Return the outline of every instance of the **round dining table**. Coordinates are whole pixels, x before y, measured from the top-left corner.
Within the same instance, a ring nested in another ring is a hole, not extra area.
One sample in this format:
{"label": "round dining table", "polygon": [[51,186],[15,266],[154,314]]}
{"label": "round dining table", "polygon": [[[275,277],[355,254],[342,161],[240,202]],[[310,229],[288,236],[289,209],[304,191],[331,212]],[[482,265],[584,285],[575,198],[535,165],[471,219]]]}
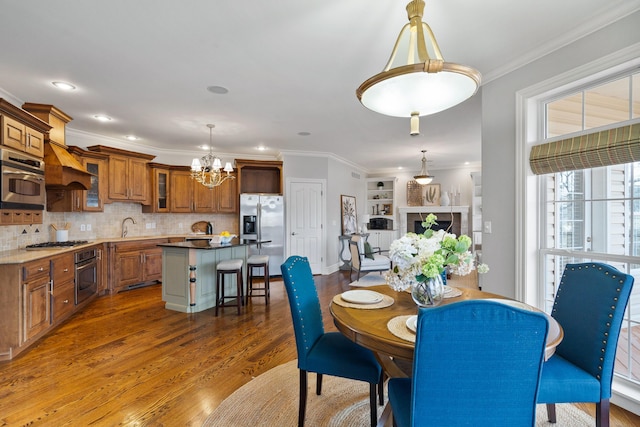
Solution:
{"label": "round dining table", "polygon": [[[385,373],[389,377],[406,377],[411,369],[411,362],[414,356],[414,341],[402,337],[415,339],[415,335],[406,334],[409,328],[403,321],[398,325],[397,319],[403,320],[412,315],[417,315],[418,309],[409,292],[401,291],[395,291],[386,285],[361,288],[382,294],[384,298],[380,308],[357,306],[340,299],[342,294],[335,296],[330,305],[330,312],[339,331],[354,342],[373,351]],[[533,307],[524,305],[499,295],[468,288],[453,288],[451,297],[443,299],[441,306],[465,300],[488,299],[499,299],[514,303],[531,310],[541,311]],[[562,328],[555,319],[545,313],[549,322],[549,326],[545,351],[545,360],[550,357],[564,337]],[[379,427],[386,427],[392,424],[391,406],[387,403],[377,425]],[[392,324],[399,328],[406,327],[407,331],[392,333],[389,328]]]}
{"label": "round dining table", "polygon": [[[386,285],[379,285],[360,289],[370,290],[393,298],[393,304],[383,308],[368,309],[348,307],[332,301],[330,305],[330,312],[339,331],[353,341],[379,354],[407,360],[413,360],[414,342],[401,338],[390,331],[388,325],[390,320],[398,316],[417,315],[417,307],[409,292],[395,291]],[[460,291],[460,295],[452,298],[444,298],[441,305],[450,304],[464,300],[487,299],[502,299],[508,301],[513,301],[502,296],[478,290],[466,288],[453,288]],[[547,339],[545,359],[548,359],[553,353],[563,337],[563,330],[556,320],[546,314],[549,321],[549,331]],[[535,308],[530,307],[531,310],[541,311]]]}

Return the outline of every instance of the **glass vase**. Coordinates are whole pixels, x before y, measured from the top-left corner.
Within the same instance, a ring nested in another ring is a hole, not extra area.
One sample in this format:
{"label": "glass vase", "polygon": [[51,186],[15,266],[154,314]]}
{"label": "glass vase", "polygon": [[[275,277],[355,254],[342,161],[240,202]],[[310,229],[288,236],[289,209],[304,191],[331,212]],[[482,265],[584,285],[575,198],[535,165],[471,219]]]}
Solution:
{"label": "glass vase", "polygon": [[438,306],[442,301],[444,297],[444,287],[441,276],[439,275],[433,278],[429,278],[422,282],[415,282],[412,287],[411,294],[414,301],[419,307],[424,307],[429,308]]}

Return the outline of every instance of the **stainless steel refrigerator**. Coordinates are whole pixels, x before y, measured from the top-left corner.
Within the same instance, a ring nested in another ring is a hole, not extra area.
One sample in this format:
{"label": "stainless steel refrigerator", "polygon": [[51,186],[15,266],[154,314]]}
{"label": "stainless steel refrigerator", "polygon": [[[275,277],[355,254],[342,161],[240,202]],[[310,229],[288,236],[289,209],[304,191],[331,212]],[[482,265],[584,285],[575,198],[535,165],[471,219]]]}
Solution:
{"label": "stainless steel refrigerator", "polygon": [[281,275],[280,267],[284,260],[284,198],[280,195],[250,194],[240,194],[240,239],[252,240],[256,242],[249,245],[249,254],[269,255],[269,272],[271,276]]}

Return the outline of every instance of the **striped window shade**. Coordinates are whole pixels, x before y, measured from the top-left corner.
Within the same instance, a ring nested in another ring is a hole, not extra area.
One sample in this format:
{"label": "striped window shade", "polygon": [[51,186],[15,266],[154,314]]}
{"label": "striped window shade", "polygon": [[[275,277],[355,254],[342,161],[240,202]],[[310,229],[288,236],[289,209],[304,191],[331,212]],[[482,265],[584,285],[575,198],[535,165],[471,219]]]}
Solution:
{"label": "striped window shade", "polygon": [[560,140],[534,146],[531,151],[529,162],[533,173],[537,175],[573,170],[585,169],[640,161],[640,122],[611,129]]}

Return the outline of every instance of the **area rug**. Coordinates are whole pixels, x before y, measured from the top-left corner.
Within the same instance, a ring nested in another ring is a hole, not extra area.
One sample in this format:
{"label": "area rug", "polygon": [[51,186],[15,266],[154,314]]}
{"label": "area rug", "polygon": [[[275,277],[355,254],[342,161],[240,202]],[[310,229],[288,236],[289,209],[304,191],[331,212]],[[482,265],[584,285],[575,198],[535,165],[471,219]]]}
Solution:
{"label": "area rug", "polygon": [[[297,425],[299,379],[296,360],[274,368],[255,378],[225,399],[205,421],[203,427],[243,427],[272,426],[284,427]],[[305,425],[317,427],[342,427],[369,426],[369,387],[367,383],[328,376],[323,376],[323,389],[321,397],[315,394],[315,374],[309,374],[306,419]],[[574,406],[560,403],[557,407],[557,421],[555,425],[547,422],[545,405],[538,405],[536,427],[554,426],[559,427],[582,427],[595,425],[594,419]],[[378,414],[381,415],[382,407],[378,407]]]}
{"label": "area rug", "polygon": [[366,287],[380,285],[385,284],[386,282],[384,275],[376,273],[370,273],[366,275],[359,278],[360,279],[351,283],[350,282],[350,286],[357,287]]}

